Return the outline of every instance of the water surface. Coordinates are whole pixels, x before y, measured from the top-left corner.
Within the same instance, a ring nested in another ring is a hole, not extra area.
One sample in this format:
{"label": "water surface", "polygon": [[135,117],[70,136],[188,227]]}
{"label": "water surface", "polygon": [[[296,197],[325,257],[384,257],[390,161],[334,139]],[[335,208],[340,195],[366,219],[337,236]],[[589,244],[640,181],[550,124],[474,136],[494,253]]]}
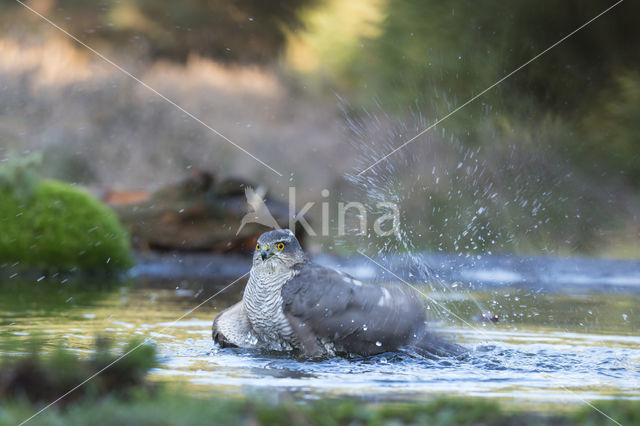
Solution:
{"label": "water surface", "polygon": [[[218,311],[240,300],[243,280],[191,313],[184,315],[218,291],[232,280],[219,281],[202,276],[186,276],[139,273],[127,283],[68,282],[55,277],[27,280],[18,276],[4,279],[0,309],[1,334],[19,339],[41,334],[47,341],[46,349],[60,343],[77,353],[91,355],[95,335],[106,335],[122,346],[133,337],[148,338],[157,345],[161,358],[159,367],[152,371],[152,379],[184,386],[198,392],[222,391],[236,394],[258,392],[286,391],[304,398],[354,396],[371,401],[394,400],[421,400],[442,394],[502,398],[519,404],[566,404],[608,398],[640,399],[640,320],[638,316],[640,293],[634,283],[635,269],[631,263],[622,286],[592,285],[579,287],[553,286],[551,268],[534,272],[542,278],[538,287],[530,274],[526,283],[511,280],[496,282],[495,265],[480,264],[472,273],[490,278],[482,282],[460,281],[448,291],[434,292],[427,284],[420,288],[432,299],[425,302],[431,313],[434,328],[471,349],[470,355],[464,359],[425,359],[405,353],[389,353],[367,358],[316,360],[300,360],[288,355],[238,349],[218,349],[211,341],[211,321]],[[497,323],[481,320],[482,309],[490,310],[500,317]],[[523,273],[503,265],[502,278]],[[359,265],[350,265],[356,274]]]}

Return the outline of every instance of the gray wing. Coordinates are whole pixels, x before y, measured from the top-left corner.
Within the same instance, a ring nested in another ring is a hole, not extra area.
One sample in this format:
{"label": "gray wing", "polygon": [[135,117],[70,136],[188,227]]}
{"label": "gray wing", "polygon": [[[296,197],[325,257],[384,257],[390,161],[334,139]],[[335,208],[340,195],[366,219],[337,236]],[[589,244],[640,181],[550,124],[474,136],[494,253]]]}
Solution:
{"label": "gray wing", "polygon": [[337,353],[351,353],[365,355],[395,350],[401,346],[410,344],[422,336],[425,327],[426,315],[423,303],[415,292],[399,288],[392,288],[363,284],[348,275],[306,261],[297,268],[297,275],[286,283],[282,290],[284,312],[297,336],[305,353],[312,356],[327,354],[326,343],[332,343]]}

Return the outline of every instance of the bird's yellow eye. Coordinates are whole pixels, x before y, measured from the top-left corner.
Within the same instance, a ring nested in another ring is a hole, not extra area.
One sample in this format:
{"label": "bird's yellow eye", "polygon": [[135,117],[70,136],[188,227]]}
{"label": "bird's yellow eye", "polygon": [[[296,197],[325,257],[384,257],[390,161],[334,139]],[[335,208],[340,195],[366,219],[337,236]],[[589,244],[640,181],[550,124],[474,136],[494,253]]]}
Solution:
{"label": "bird's yellow eye", "polygon": [[256,250],[260,250],[261,246],[260,248],[260,244],[256,244]]}
{"label": "bird's yellow eye", "polygon": [[280,251],[282,251],[284,249],[285,245],[283,242],[279,242],[275,244],[275,248]]}

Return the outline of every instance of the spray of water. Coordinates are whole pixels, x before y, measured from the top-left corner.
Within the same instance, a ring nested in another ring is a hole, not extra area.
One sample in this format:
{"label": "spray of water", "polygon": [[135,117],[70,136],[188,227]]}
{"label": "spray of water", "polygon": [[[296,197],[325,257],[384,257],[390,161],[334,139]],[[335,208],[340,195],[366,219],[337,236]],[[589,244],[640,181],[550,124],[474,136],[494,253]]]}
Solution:
{"label": "spray of water", "polygon": [[[481,264],[487,256],[515,252],[547,255],[559,252],[570,252],[583,243],[584,232],[579,232],[585,221],[580,211],[583,206],[581,190],[563,164],[553,160],[554,153],[543,149],[534,137],[515,135],[510,139],[492,129],[485,130],[486,141],[482,145],[464,142],[445,127],[439,127],[416,143],[406,147],[360,176],[359,172],[423,129],[428,122],[420,112],[409,113],[409,119],[399,123],[380,109],[374,113],[366,110],[355,116],[345,108],[347,137],[360,154],[352,173],[345,175],[351,186],[340,194],[345,200],[357,200],[365,205],[370,215],[378,216],[386,213],[377,206],[383,202],[392,202],[400,207],[401,219],[397,233],[382,238],[370,230],[363,235],[359,227],[359,211],[348,211],[347,233],[337,244],[363,249],[381,258],[392,270],[411,282],[424,285],[435,299],[453,301],[465,300],[468,311],[455,313],[470,318],[488,311],[472,295],[474,282],[454,282],[439,275],[452,255],[463,259],[467,265]],[[490,309],[500,309],[509,294],[495,290]],[[442,319],[450,316],[434,303],[428,307]],[[443,261],[436,269],[429,262]],[[394,280],[381,274],[380,281]]]}
{"label": "spray of water", "polygon": [[[363,203],[369,213],[378,216],[386,213],[379,208],[380,203],[393,203],[401,207],[401,220],[396,232],[388,236],[381,237],[372,232],[362,235],[358,226],[360,222],[359,212],[353,211],[347,234],[338,244],[357,244],[379,257],[394,271],[399,271],[408,281],[425,286],[431,294],[441,299],[463,295],[464,299],[472,300],[476,310],[482,313],[483,307],[470,294],[471,288],[460,283],[447,281],[434,270],[425,258],[424,251],[429,248],[442,252],[448,249],[444,233],[435,231],[446,229],[451,221],[465,221],[464,203],[459,203],[452,218],[441,206],[433,202],[434,194],[440,194],[447,186],[446,199],[452,206],[464,195],[462,190],[455,191],[451,181],[457,181],[471,170],[471,176],[476,176],[473,184],[480,185],[477,176],[482,176],[481,165],[474,157],[475,151],[468,150],[462,155],[468,164],[464,173],[451,173],[447,163],[440,163],[452,147],[458,153],[464,150],[453,138],[445,141],[448,146],[443,146],[442,139],[427,138],[426,148],[416,155],[415,149],[408,150],[380,164],[365,174],[357,175],[360,169],[374,161],[425,124],[423,117],[419,114],[415,115],[415,124],[411,129],[404,125],[392,124],[391,118],[384,114],[372,114],[366,111],[360,118],[348,117],[346,121],[351,140],[360,151],[359,163],[354,172],[346,174],[346,179],[354,189],[349,195]],[[454,250],[462,254],[465,248],[478,249],[481,241],[488,239],[492,232],[477,219],[487,208],[480,206],[473,217],[453,241]],[[453,321],[450,313],[437,303],[427,300],[429,310],[439,319],[446,318]],[[379,281],[394,280],[380,271]]]}

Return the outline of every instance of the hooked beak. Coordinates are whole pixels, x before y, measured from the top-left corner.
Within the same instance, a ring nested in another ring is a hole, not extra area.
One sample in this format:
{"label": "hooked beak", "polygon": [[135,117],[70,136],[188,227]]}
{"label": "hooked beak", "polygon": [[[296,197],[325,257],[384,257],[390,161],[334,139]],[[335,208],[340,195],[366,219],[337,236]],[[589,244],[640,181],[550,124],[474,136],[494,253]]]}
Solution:
{"label": "hooked beak", "polygon": [[261,257],[263,261],[271,257],[274,254],[267,248],[265,249],[261,249]]}

